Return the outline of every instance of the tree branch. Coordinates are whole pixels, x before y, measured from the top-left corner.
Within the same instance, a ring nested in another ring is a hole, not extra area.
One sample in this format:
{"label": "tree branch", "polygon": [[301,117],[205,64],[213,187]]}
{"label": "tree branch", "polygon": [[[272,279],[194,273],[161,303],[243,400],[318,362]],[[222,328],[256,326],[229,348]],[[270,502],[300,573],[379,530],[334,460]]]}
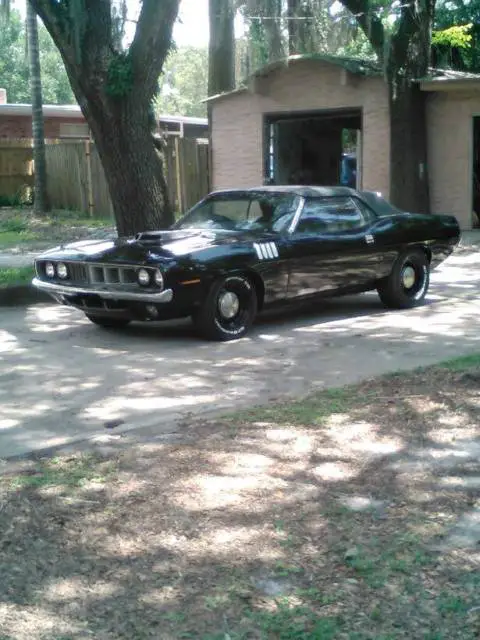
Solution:
{"label": "tree branch", "polygon": [[130,48],[130,52],[134,73],[134,82],[142,85],[146,89],[147,95],[153,98],[166,56],[171,45],[173,27],[178,14],[180,0],[143,0],[142,7],[133,41]]}
{"label": "tree branch", "polygon": [[[37,14],[41,19],[61,53],[66,63],[66,58],[70,64],[70,53],[74,53],[70,46],[71,35],[68,28],[68,10],[62,5],[51,0],[30,0],[32,6]],[[71,62],[74,63],[73,55]]]}
{"label": "tree branch", "polygon": [[384,57],[385,33],[383,24],[380,18],[374,14],[373,9],[368,0],[340,0],[341,4],[352,14],[368,39],[380,61],[383,61]]}
{"label": "tree branch", "polygon": [[77,0],[73,3],[63,3],[52,0],[31,0],[31,4],[49,32],[61,53],[67,68],[72,70],[80,68],[87,74],[94,69],[97,74],[106,70],[101,64],[105,57],[105,52],[110,50],[112,38],[111,11],[111,0]]}
{"label": "tree branch", "polygon": [[[391,39],[391,48],[389,60],[397,69],[404,67],[409,61],[409,54],[412,70],[417,66],[417,71],[421,74],[427,71],[430,52],[430,29],[435,7],[435,0],[410,0],[402,6],[400,18],[397,28]],[[416,46],[417,50],[413,55],[408,52],[412,45]]]}
{"label": "tree branch", "polygon": [[[72,5],[54,0],[30,0],[34,9],[46,27],[61,55],[75,96],[84,114],[88,118],[88,113],[99,108],[93,101],[88,99],[94,82],[96,89],[102,86],[102,76],[105,76],[108,62],[107,51],[111,42],[111,34],[106,33],[110,18],[110,0],[84,0],[92,14],[86,12],[85,5],[82,9],[85,21],[80,30],[78,21],[72,20],[71,9]],[[95,67],[99,61],[103,61],[103,67]],[[91,46],[87,56],[87,43]],[[78,49],[79,43],[81,48],[80,55]],[[101,18],[97,23],[97,16]],[[104,40],[99,39],[103,36]]]}
{"label": "tree branch", "polygon": [[409,0],[408,4],[403,4],[401,11],[400,18],[397,29],[392,36],[391,43],[391,59],[396,61],[396,66],[403,65],[406,59],[411,37],[415,32],[417,28],[416,21],[416,16],[414,0]]}

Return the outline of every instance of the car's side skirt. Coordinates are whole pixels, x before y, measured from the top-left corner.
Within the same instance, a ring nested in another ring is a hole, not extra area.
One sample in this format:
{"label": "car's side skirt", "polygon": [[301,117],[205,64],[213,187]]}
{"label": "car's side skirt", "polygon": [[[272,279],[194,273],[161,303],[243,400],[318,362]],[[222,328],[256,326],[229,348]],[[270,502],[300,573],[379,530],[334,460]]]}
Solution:
{"label": "car's side skirt", "polygon": [[370,291],[375,290],[377,285],[377,281],[372,281],[361,286],[349,287],[338,289],[312,293],[305,295],[299,295],[294,298],[287,298],[279,299],[265,303],[264,308],[265,311],[287,307],[300,303],[308,303],[317,300],[360,294]]}

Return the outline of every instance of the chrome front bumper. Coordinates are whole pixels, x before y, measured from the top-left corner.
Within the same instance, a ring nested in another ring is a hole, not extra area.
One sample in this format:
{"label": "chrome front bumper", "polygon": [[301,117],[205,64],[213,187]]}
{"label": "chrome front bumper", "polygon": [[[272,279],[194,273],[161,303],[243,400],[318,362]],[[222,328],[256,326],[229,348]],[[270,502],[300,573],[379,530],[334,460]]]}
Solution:
{"label": "chrome front bumper", "polygon": [[84,295],[94,295],[106,300],[124,300],[153,303],[168,303],[172,301],[173,297],[173,291],[169,288],[158,293],[134,292],[106,289],[100,287],[88,289],[74,286],[62,285],[55,283],[43,281],[37,278],[33,278],[32,285],[50,294],[59,296]]}

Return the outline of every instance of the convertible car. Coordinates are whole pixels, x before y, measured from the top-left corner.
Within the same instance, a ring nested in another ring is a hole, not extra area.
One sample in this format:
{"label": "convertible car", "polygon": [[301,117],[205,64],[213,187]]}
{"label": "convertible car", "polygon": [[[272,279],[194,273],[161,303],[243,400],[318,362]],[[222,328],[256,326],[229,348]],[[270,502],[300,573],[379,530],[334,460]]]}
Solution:
{"label": "convertible car", "polygon": [[420,305],[427,294],[430,271],[450,255],[460,240],[459,224],[454,216],[413,214],[397,210],[377,193],[356,191],[345,187],[274,186],[212,193],[196,205],[168,230],[139,233],[135,238],[122,238],[109,241],[82,241],[48,250],[36,259],[34,285],[50,294],[57,302],[80,309],[93,323],[108,328],[123,327],[133,320],[156,321],[191,316],[200,333],[208,339],[229,340],[245,336],[260,311],[313,297],[332,296],[376,290],[386,307],[404,309]]}

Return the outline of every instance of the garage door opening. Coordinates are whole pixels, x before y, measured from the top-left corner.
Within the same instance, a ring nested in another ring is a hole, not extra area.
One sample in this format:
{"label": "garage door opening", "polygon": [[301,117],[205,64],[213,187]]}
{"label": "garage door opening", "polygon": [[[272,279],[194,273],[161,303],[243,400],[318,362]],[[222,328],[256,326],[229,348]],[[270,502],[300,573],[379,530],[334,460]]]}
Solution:
{"label": "garage door opening", "polygon": [[265,184],[295,184],[323,186],[343,185],[361,189],[361,109],[346,111],[315,112],[311,113],[271,115],[265,117],[265,144],[264,148],[265,168]]}
{"label": "garage door opening", "polygon": [[480,228],[480,117],[473,117],[473,164],[472,187],[472,197],[473,201],[472,203],[473,217],[472,224],[473,228]]}

